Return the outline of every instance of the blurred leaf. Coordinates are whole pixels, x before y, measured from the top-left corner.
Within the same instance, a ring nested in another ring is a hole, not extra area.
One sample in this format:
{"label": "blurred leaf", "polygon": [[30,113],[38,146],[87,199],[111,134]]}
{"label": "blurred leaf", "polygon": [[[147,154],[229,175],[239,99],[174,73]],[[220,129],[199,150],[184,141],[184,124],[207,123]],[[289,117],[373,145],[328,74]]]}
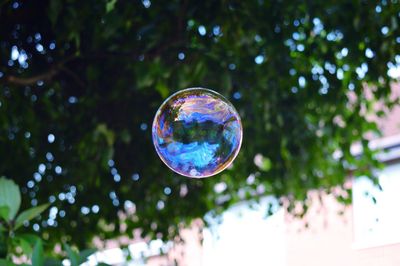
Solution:
{"label": "blurred leaf", "polygon": [[23,239],[28,242],[31,246],[33,246],[38,242],[36,241],[40,241],[40,237],[36,235],[32,234],[28,234],[24,233],[25,234],[16,233],[15,236],[16,237]]}
{"label": "blurred leaf", "polygon": [[154,82],[154,80],[150,73],[142,73],[137,79],[137,86],[140,88],[145,88],[151,86]]}
{"label": "blurred leaf", "polygon": [[128,130],[122,130],[120,136],[121,140],[125,143],[130,143],[131,141],[131,136]]}
{"label": "blurred leaf", "polygon": [[3,266],[14,266],[15,264],[9,261],[4,259],[0,259],[0,265]]}
{"label": "blurred leaf", "polygon": [[0,206],[4,206],[8,207],[9,210],[8,215],[8,220],[13,220],[18,211],[20,207],[21,201],[21,197],[19,187],[11,180],[6,179],[5,177],[1,177],[0,180]]}
{"label": "blurred leaf", "polygon": [[99,124],[96,129],[94,133],[94,139],[96,140],[101,136],[105,137],[106,140],[108,145],[111,146],[114,144],[115,139],[115,135],[113,131],[107,128],[107,125],[103,124]]}
{"label": "blurred leaf", "polygon": [[160,82],[157,82],[156,89],[160,94],[163,99],[164,99],[165,97],[166,99],[169,94],[170,93],[168,87],[166,87],[164,83]]}
{"label": "blurred leaf", "polygon": [[203,61],[198,61],[194,68],[191,76],[193,80],[198,80],[202,79],[206,72],[206,66]]}
{"label": "blurred leaf", "polygon": [[61,266],[63,265],[62,262],[56,259],[52,258],[45,258],[44,265],[45,266]]}
{"label": "blurred leaf", "polygon": [[60,0],[52,0],[51,2],[50,0],[49,6],[48,15],[53,27],[55,27],[56,24],[59,17],[60,12],[62,8],[62,1]]}
{"label": "blurred leaf", "polygon": [[221,84],[221,88],[228,91],[232,89],[232,82],[230,74],[228,72],[224,72],[226,73],[221,74],[221,80],[222,78]]}
{"label": "blurred leaf", "polygon": [[44,264],[44,258],[43,249],[43,245],[41,240],[37,240],[37,241],[33,249],[32,260],[32,266],[43,266]]}
{"label": "blurred leaf", "polygon": [[63,244],[65,251],[66,251],[71,264],[71,266],[79,266],[79,254],[72,250],[72,249],[68,244],[64,243],[64,246]]}
{"label": "blurred leaf", "polygon": [[0,219],[5,219],[3,220],[8,221],[9,217],[9,214],[10,210],[8,206],[0,206]]}
{"label": "blurred leaf", "polygon": [[1,258],[5,258],[7,256],[7,252],[8,244],[4,235],[0,230],[0,256]]}
{"label": "blurred leaf", "polygon": [[118,0],[109,0],[106,5],[106,12],[108,13],[112,11],[115,7],[115,5],[117,1]]}
{"label": "blurred leaf", "polygon": [[96,249],[88,249],[81,251],[79,254],[78,265],[79,265],[87,261],[89,256],[90,256],[96,252]]}
{"label": "blurred leaf", "polygon": [[20,213],[16,219],[14,228],[15,230],[22,226],[25,221],[29,221],[34,218],[36,217],[44,211],[49,207],[49,204],[43,204],[36,207],[31,208]]}
{"label": "blurred leaf", "polygon": [[259,169],[266,172],[270,170],[272,165],[271,164],[271,160],[267,158],[265,158],[263,157],[262,163],[259,168],[261,168]]}
{"label": "blurred leaf", "polygon": [[24,255],[28,255],[26,256],[31,257],[33,250],[32,246],[33,247],[28,240],[23,238],[24,237],[15,237],[14,240],[17,244],[22,250]]}

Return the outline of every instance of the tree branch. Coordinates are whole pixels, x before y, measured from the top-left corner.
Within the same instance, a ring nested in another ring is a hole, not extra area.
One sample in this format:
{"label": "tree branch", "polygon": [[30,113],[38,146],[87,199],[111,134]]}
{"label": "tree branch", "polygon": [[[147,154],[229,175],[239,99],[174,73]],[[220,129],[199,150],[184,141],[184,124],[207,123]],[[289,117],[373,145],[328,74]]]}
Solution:
{"label": "tree branch", "polygon": [[40,81],[48,81],[53,79],[61,70],[65,70],[64,65],[72,60],[77,58],[77,56],[73,55],[66,58],[60,62],[50,67],[50,69],[40,74],[30,77],[19,77],[12,75],[8,75],[3,78],[3,83],[16,85],[25,86],[33,85]]}
{"label": "tree branch", "polygon": [[57,68],[52,68],[46,72],[43,73],[38,75],[26,78],[19,77],[13,76],[6,76],[5,79],[5,83],[13,84],[17,85],[26,86],[33,85],[40,81],[47,81],[52,79],[59,71]]}
{"label": "tree branch", "polygon": [[[84,88],[85,84],[82,81],[77,74],[65,67],[66,63],[76,59],[87,59],[114,58],[118,58],[119,61],[122,58],[130,60],[133,58],[137,59],[137,57],[141,54],[135,51],[121,52],[117,52],[105,51],[107,52],[95,53],[91,53],[84,55],[77,56],[73,55],[50,67],[50,69],[38,75],[30,77],[19,77],[12,75],[7,75],[3,77],[0,81],[2,83],[24,86],[35,85],[39,81],[50,81],[57,75],[61,72],[63,72],[72,78],[80,87]],[[146,58],[151,59],[161,55],[164,51],[174,46],[184,43],[180,36],[180,38],[170,40],[168,45],[161,45],[153,48],[143,53]]]}

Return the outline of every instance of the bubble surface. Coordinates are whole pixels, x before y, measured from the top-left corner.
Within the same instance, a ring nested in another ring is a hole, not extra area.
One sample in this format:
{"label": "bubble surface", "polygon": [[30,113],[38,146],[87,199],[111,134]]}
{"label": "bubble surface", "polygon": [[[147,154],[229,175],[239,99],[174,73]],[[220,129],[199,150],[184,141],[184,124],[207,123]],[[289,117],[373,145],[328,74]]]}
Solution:
{"label": "bubble surface", "polygon": [[191,88],[182,90],[168,97],[158,110],[155,116],[152,127],[152,136],[154,145],[157,152],[162,161],[171,169],[177,173],[185,176],[197,178],[209,177],[220,172],[230,165],[239,152],[242,140],[242,126],[240,118],[234,107],[230,102],[217,92],[208,89],[200,88]]}

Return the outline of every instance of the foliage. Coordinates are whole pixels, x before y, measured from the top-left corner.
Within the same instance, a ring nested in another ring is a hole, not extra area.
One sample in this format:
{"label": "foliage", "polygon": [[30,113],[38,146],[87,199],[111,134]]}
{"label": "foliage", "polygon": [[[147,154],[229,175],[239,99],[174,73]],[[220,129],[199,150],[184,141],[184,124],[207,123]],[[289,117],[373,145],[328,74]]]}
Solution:
{"label": "foliage", "polygon": [[[17,215],[21,202],[21,196],[19,188],[14,182],[1,176],[0,181],[0,254],[0,258],[10,257],[13,254],[23,253],[28,256],[32,255],[33,243],[40,239],[36,236],[28,234],[21,234],[15,231],[25,223],[36,217],[46,209],[50,204],[44,204],[24,211]],[[17,252],[17,247],[19,247],[21,251]]]}
{"label": "foliage", "polygon": [[[123,234],[133,237],[133,230],[140,228],[145,236],[174,237],[181,223],[211,212],[217,214],[236,202],[268,195],[286,196],[292,204],[296,201],[306,202],[307,191],[315,188],[328,190],[333,186],[342,185],[350,170],[373,177],[370,170],[379,166],[368,146],[365,133],[378,133],[375,123],[364,118],[374,112],[374,103],[381,101],[390,108],[395,102],[390,99],[390,78],[387,71],[399,63],[399,6],[397,1],[334,0],[320,1],[149,1],[42,0],[38,1],[3,1],[0,10],[0,173],[12,177],[21,187],[26,206],[49,201],[55,208],[56,217],[48,220],[47,213],[40,220],[31,223],[49,244],[63,239],[85,247],[95,235],[103,239],[113,238]],[[164,98],[177,90],[195,86],[201,86],[213,89],[230,98],[241,114],[244,128],[244,139],[241,152],[231,168],[214,177],[202,180],[194,180],[175,175],[157,158],[151,142],[150,126],[156,110]],[[363,146],[363,154],[355,158],[349,148],[357,141]],[[216,192],[213,187],[220,182],[226,183],[226,190]],[[13,210],[2,209],[1,214],[13,215]],[[364,93],[366,84],[371,88],[368,96]],[[350,197],[341,199],[348,202]]]}
{"label": "foliage", "polygon": [[[13,256],[19,257],[21,256],[25,256],[30,259],[33,266],[52,265],[62,265],[62,261],[52,258],[45,257],[42,240],[37,235],[31,234],[22,234],[16,231],[22,224],[31,220],[40,215],[50,204],[45,204],[22,211],[17,217],[16,214],[19,209],[21,196],[18,186],[11,180],[1,177],[0,182],[0,210],[4,210],[0,214],[0,265],[15,265],[11,260]],[[88,249],[79,253],[73,250],[68,244],[64,244],[64,248],[67,254],[72,266],[78,266],[87,261],[87,258],[95,252],[95,249]],[[13,210],[13,215],[9,215],[9,210]],[[20,264],[24,265],[28,264]]]}

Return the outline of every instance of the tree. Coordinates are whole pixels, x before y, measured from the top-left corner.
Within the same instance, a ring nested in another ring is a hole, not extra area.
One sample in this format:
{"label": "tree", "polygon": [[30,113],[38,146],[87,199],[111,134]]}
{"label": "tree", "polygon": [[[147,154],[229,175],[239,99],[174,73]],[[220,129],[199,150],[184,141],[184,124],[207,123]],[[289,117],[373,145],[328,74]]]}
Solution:
{"label": "tree", "polygon": [[[373,177],[371,170],[379,166],[368,146],[367,133],[378,134],[375,123],[364,118],[373,111],[375,101],[383,101],[389,108],[396,102],[389,99],[391,78],[387,69],[397,66],[400,40],[399,19],[400,7],[396,1],[264,1],[97,1],[54,0],[50,1],[2,1],[0,12],[0,174],[13,179],[22,187],[24,208],[50,202],[56,215],[45,214],[27,226],[40,232],[46,241],[68,240],[84,248],[95,235],[105,240],[123,234],[132,235],[132,230],[140,228],[145,236],[169,238],[175,235],[180,224],[210,212],[217,214],[236,202],[268,195],[285,196],[290,200],[289,210],[297,200],[303,203],[306,211],[307,191],[314,188],[328,190],[332,187],[343,184],[350,171]],[[201,180],[188,179],[172,173],[158,158],[153,148],[150,133],[153,116],[164,98],[178,90],[196,86],[214,89],[229,98],[240,112],[244,128],[244,139],[241,151],[231,168],[214,177]],[[359,140],[363,144],[363,154],[355,158],[350,151],[351,145]],[[222,181],[227,188],[218,194],[213,187]],[[366,85],[373,89],[368,97],[363,93]],[[338,199],[348,203],[351,197]]]}

